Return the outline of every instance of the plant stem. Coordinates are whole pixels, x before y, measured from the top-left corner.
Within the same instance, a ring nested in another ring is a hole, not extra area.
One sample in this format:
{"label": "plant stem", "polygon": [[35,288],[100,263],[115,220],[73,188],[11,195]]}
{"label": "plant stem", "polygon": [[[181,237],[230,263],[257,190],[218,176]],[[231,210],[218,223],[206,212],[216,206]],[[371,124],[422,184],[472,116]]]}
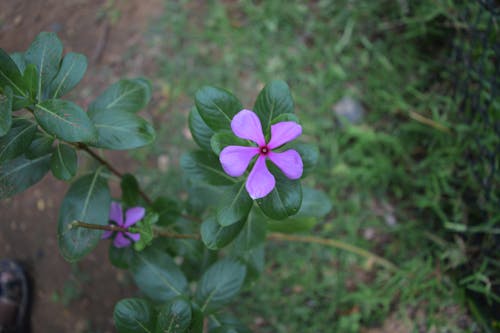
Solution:
{"label": "plant stem", "polygon": [[[113,231],[120,232],[129,232],[130,229],[114,225],[101,225],[93,224],[75,220],[69,224],[69,229],[76,228],[83,228],[95,230]],[[199,239],[199,235],[195,234],[181,234],[164,229],[163,228],[154,226],[153,228],[155,235],[162,237],[182,239]]]}
{"label": "plant stem", "polygon": [[[81,143],[79,143],[75,145],[77,148],[86,152],[87,153],[96,160],[103,165],[114,174],[121,179],[122,177],[123,179],[123,174],[115,168],[107,161],[100,156],[92,150],[86,145]],[[138,192],[140,196],[145,200],[148,205],[151,205],[153,201],[152,200],[146,193],[139,188]]]}
{"label": "plant stem", "polygon": [[185,239],[198,239],[201,237],[197,234],[181,234],[162,228],[157,226],[153,226],[153,230],[155,235],[157,236],[170,238]]}
{"label": "plant stem", "polygon": [[319,237],[309,236],[291,235],[279,233],[272,233],[267,236],[268,239],[273,240],[290,241],[295,242],[310,243],[314,243],[324,245],[335,248],[341,249],[359,255],[368,259],[392,271],[396,271],[399,269],[394,264],[387,260],[368,251],[350,244],[342,242],[337,240],[321,238]]}

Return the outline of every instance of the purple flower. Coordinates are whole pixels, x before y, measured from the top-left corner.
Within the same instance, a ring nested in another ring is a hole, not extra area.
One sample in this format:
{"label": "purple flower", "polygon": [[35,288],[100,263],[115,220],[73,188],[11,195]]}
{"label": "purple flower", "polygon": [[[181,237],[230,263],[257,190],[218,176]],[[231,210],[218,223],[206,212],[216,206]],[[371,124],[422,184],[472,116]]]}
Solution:
{"label": "purple flower", "polygon": [[[127,228],[135,224],[143,218],[145,214],[145,209],[142,207],[133,207],[126,210],[125,215],[125,222],[123,216],[123,212],[122,208],[120,204],[116,202],[112,202],[109,215],[109,220],[113,221],[118,226],[123,228]],[[137,242],[140,238],[140,233],[121,232],[117,232],[113,243],[115,247],[120,248],[129,246],[133,242],[131,241]],[[112,231],[107,231],[103,234],[102,239],[110,238],[114,232]]]}
{"label": "purple flower", "polygon": [[271,125],[271,139],[266,143],[259,118],[253,111],[244,109],[234,116],[231,122],[231,127],[234,134],[238,137],[256,142],[257,146],[227,146],[221,152],[219,158],[225,172],[229,175],[235,177],[239,177],[245,172],[254,156],[258,156],[254,165],[246,181],[246,188],[251,198],[256,199],[264,197],[272,191],[276,183],[275,179],[266,166],[266,159],[269,158],[289,179],[298,179],[302,176],[303,168],[302,160],[298,152],[292,149],[281,152],[272,151],[293,140],[302,134],[302,129],[300,125],[294,122],[290,121],[281,122]]}

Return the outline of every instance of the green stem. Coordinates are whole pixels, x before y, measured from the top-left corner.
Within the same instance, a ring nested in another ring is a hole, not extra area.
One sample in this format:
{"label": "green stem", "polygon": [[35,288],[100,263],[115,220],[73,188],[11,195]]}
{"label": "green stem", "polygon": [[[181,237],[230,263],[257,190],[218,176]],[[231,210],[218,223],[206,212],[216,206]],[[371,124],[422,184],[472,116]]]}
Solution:
{"label": "green stem", "polygon": [[276,240],[296,242],[309,243],[314,243],[324,245],[335,248],[341,249],[361,256],[366,258],[371,261],[376,263],[392,271],[397,271],[398,269],[396,265],[385,259],[368,251],[350,244],[342,242],[337,240],[320,238],[321,237],[307,236],[295,235],[291,235],[279,233],[270,233],[267,238],[271,240]]}

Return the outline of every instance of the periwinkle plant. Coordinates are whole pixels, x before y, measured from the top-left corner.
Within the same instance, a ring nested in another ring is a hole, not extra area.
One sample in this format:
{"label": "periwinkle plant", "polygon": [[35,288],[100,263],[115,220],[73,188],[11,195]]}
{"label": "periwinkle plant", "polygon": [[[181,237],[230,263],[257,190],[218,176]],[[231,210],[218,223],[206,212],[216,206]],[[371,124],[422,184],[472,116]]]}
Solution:
{"label": "periwinkle plant", "polygon": [[[127,150],[151,144],[155,138],[154,127],[136,113],[147,105],[151,96],[151,84],[142,78],[120,80],[109,87],[91,103],[86,111],[76,104],[62,97],[77,85],[84,75],[87,65],[85,56],[73,53],[63,54],[62,44],[54,33],[40,33],[25,52],[8,54],[0,48],[0,199],[7,198],[25,190],[39,181],[50,171],[56,178],[72,182],[60,206],[57,234],[60,252],[65,259],[72,262],[82,259],[104,238],[110,238],[109,261],[117,267],[129,270],[144,297],[120,300],[115,307],[114,318],[117,330],[123,332],[248,332],[244,325],[223,311],[223,306],[232,300],[245,284],[255,281],[264,266],[264,247],[268,231],[290,232],[310,229],[314,221],[328,213],[331,204],[321,191],[301,186],[301,180],[315,165],[319,153],[313,145],[295,142],[303,131],[293,110],[293,100],[288,87],[283,81],[272,81],[260,92],[252,111],[246,110],[234,95],[225,90],[213,87],[203,87],[195,94],[195,105],[189,114],[189,128],[200,149],[183,155],[181,163],[190,188],[203,188],[204,192],[189,191],[203,209],[193,210],[186,200],[165,197],[151,198],[142,190],[135,176],[122,173],[97,153],[96,149]],[[78,172],[80,154],[85,154],[98,162],[95,169]],[[121,197],[111,198],[108,182],[120,178]],[[206,194],[218,197],[218,206],[204,204]],[[183,257],[182,264],[178,264],[172,257]]]}

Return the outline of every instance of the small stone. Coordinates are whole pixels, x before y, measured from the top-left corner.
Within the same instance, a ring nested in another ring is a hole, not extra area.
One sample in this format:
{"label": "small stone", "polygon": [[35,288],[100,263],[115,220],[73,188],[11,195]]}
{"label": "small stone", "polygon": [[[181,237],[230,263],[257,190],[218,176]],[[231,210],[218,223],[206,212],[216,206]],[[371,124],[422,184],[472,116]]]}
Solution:
{"label": "small stone", "polygon": [[40,211],[44,211],[45,209],[45,201],[42,199],[38,199],[36,205],[38,210]]}
{"label": "small stone", "polygon": [[338,117],[342,117],[348,120],[352,124],[357,124],[361,123],[364,117],[365,112],[364,108],[360,102],[348,96],[344,96],[342,99],[333,106],[333,110]]}
{"label": "small stone", "polygon": [[160,155],[158,158],[157,163],[158,169],[163,172],[165,172],[168,170],[169,164],[169,156],[167,155]]}

